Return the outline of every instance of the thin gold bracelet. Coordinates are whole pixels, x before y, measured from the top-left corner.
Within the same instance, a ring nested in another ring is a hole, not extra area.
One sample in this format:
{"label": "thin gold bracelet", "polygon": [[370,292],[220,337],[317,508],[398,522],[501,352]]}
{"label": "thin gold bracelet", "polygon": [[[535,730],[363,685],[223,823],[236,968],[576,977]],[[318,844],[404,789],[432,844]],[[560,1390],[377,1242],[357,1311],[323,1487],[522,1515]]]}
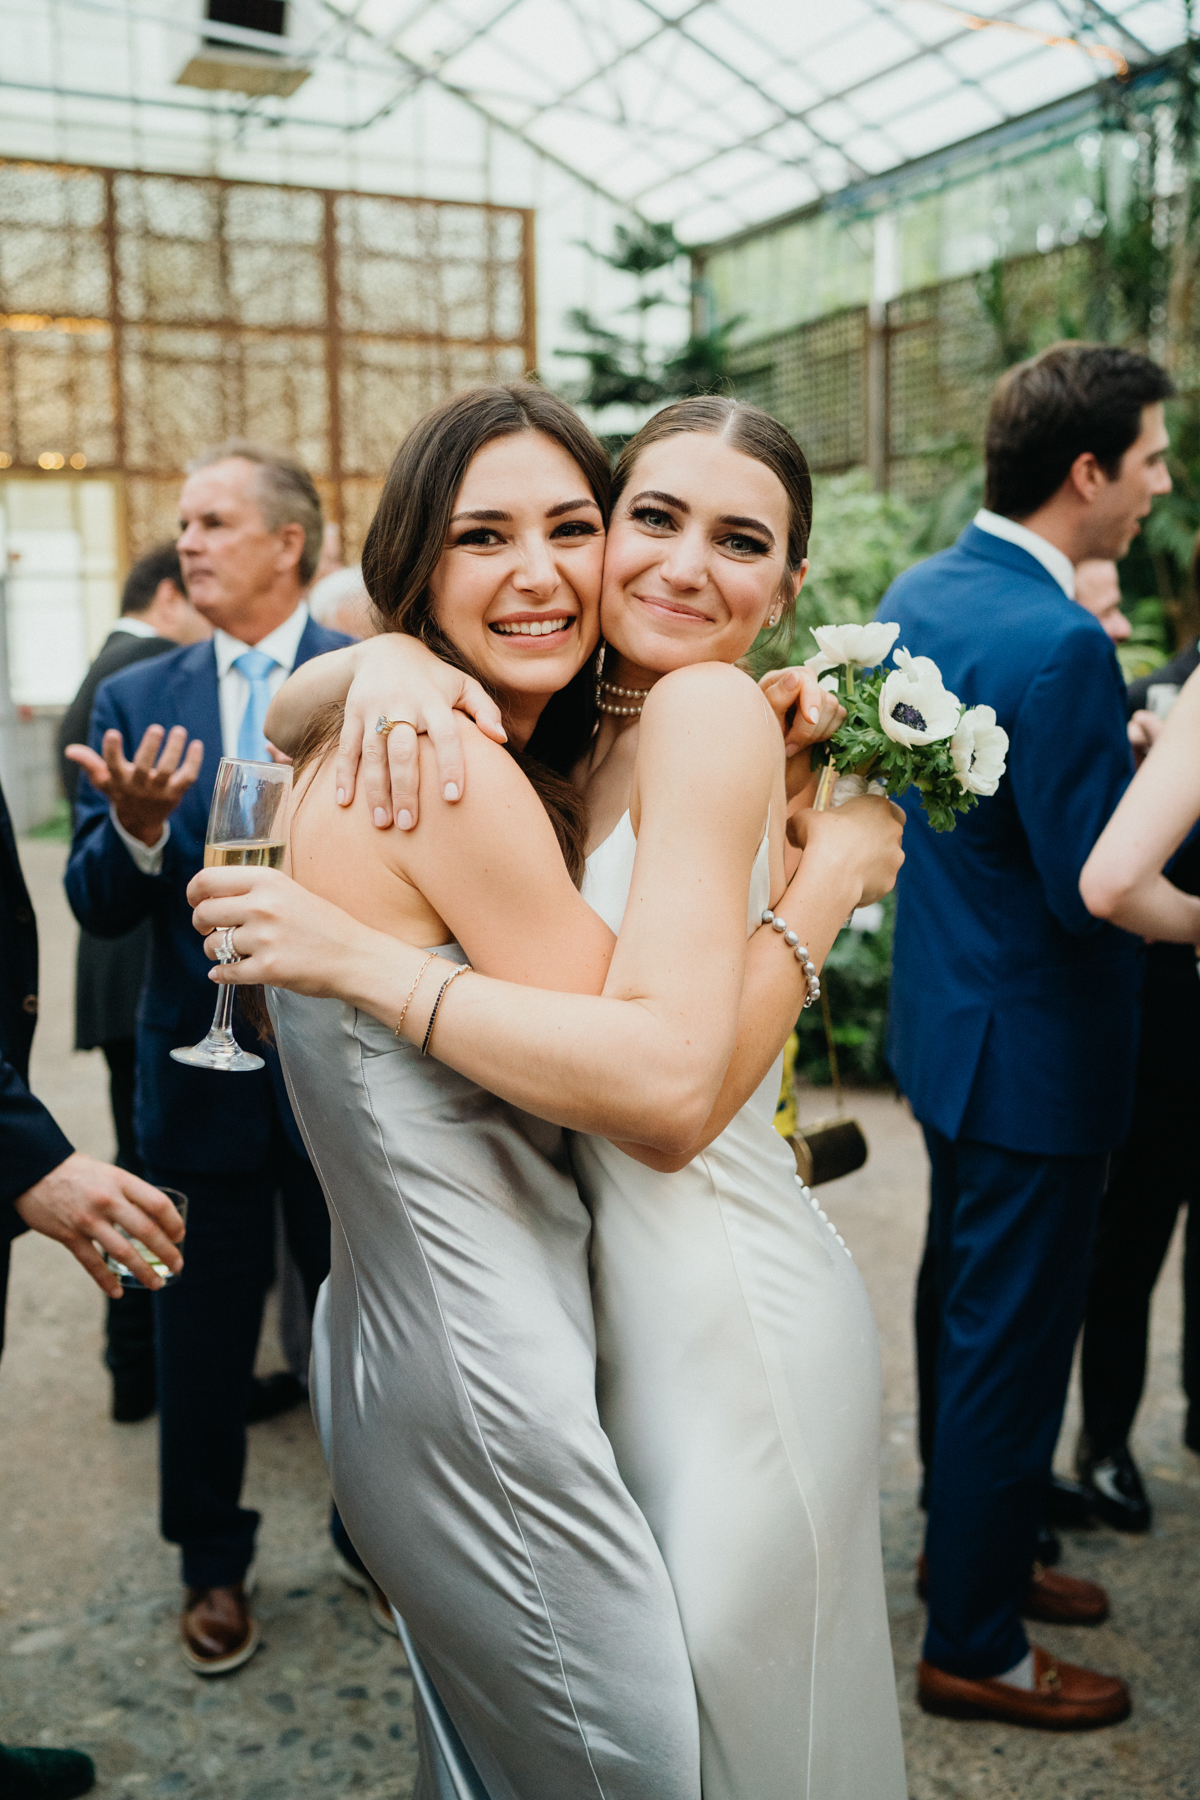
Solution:
{"label": "thin gold bracelet", "polygon": [[455,979],[465,973],[472,972],[470,964],[464,964],[456,968],[453,972],[442,984],[434,1003],[427,1026],[421,1048],[421,1055],[427,1054],[436,1018],[445,992]]}
{"label": "thin gold bracelet", "polygon": [[395,1027],[395,1034],[398,1039],[401,1035],[403,1023],[422,977],[431,962],[437,959],[436,952],[430,952],[420,966],[405,1000]]}

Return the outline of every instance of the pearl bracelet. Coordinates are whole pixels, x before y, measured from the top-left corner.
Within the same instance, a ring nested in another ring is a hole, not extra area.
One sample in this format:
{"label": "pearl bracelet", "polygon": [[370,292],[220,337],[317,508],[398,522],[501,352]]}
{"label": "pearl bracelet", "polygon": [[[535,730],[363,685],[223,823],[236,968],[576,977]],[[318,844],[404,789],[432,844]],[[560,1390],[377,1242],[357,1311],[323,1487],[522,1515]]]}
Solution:
{"label": "pearl bracelet", "polygon": [[798,934],[789,928],[782,916],[767,908],[761,913],[761,922],[772,926],[774,930],[782,935],[784,942],[793,952],[797,961],[802,965],[808,989],[807,997],[804,1003],[805,1009],[814,1004],[821,994],[820,982],[815,964],[810,959],[808,948],[799,942]]}

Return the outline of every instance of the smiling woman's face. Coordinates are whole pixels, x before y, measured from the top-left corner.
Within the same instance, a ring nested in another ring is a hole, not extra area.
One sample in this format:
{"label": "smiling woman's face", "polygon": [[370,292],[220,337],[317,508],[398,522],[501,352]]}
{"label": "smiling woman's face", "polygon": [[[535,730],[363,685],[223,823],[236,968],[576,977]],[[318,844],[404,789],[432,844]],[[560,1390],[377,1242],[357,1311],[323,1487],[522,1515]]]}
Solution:
{"label": "smiling woman's face", "polygon": [[630,669],[653,675],[700,661],[734,662],[744,655],[779,606],[785,582],[789,508],[786,492],[778,477],[762,463],[709,433],[680,433],[649,445],[636,461],[609,528],[601,612],[602,635]]}
{"label": "smiling woman's face", "polygon": [[434,615],[444,633],[519,714],[521,699],[543,701],[570,681],[595,649],[605,537],[601,512],[576,461],[557,441],[538,431],[525,431],[492,440],[473,456],[457,496],[443,552],[429,583]]}

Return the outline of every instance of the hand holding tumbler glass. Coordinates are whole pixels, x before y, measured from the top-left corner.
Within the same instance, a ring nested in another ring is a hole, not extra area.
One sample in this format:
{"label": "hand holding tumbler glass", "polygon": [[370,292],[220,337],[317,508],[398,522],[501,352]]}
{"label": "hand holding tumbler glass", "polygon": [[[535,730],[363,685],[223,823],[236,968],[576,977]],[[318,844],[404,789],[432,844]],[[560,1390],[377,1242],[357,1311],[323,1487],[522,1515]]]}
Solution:
{"label": "hand holding tumbler glass", "polygon": [[[292,777],[291,766],[224,757],[219,764],[206,835],[204,866],[244,866],[281,868],[286,847],[288,811]],[[234,986],[222,986],[209,1033],[198,1045],[171,1050],[171,1057],[182,1064],[224,1072],[244,1072],[265,1067],[262,1057],[241,1050],[231,1028]],[[240,960],[232,949],[218,958],[223,962]]]}

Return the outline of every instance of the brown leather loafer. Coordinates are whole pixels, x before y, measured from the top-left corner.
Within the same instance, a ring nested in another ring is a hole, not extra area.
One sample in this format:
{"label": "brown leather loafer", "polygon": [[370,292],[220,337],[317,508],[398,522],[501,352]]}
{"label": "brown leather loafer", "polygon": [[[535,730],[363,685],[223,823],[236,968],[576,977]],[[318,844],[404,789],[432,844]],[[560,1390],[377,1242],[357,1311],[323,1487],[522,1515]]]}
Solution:
{"label": "brown leather loafer", "polygon": [[1033,1576],[1022,1610],[1023,1617],[1046,1622],[1077,1625],[1098,1625],[1109,1616],[1109,1602],[1106,1592],[1099,1584],[1080,1578],[1074,1578],[1035,1563]]}
{"label": "brown leather loafer", "polygon": [[1031,1728],[1057,1731],[1088,1730],[1118,1723],[1129,1715],[1132,1703],[1126,1685],[1118,1677],[1107,1676],[1054,1659],[1040,1647],[1032,1646],[1034,1659],[1034,1688],[1023,1690],[993,1678],[972,1680],[957,1677],[922,1661],[918,1670],[918,1700],[925,1712],[962,1719],[988,1719]]}
{"label": "brown leather loafer", "polygon": [[255,1653],[260,1641],[259,1629],[250,1612],[245,1582],[230,1586],[187,1589],[184,1609],[181,1617],[182,1651],[185,1661],[194,1672],[204,1677],[224,1675],[244,1665]]}
{"label": "brown leather loafer", "polygon": [[[1099,1584],[1069,1576],[1035,1562],[1031,1583],[1021,1607],[1023,1617],[1044,1622],[1074,1625],[1096,1625],[1108,1618],[1109,1604],[1106,1592]],[[917,1562],[916,1589],[921,1599],[928,1599],[928,1561],[923,1553]]]}

